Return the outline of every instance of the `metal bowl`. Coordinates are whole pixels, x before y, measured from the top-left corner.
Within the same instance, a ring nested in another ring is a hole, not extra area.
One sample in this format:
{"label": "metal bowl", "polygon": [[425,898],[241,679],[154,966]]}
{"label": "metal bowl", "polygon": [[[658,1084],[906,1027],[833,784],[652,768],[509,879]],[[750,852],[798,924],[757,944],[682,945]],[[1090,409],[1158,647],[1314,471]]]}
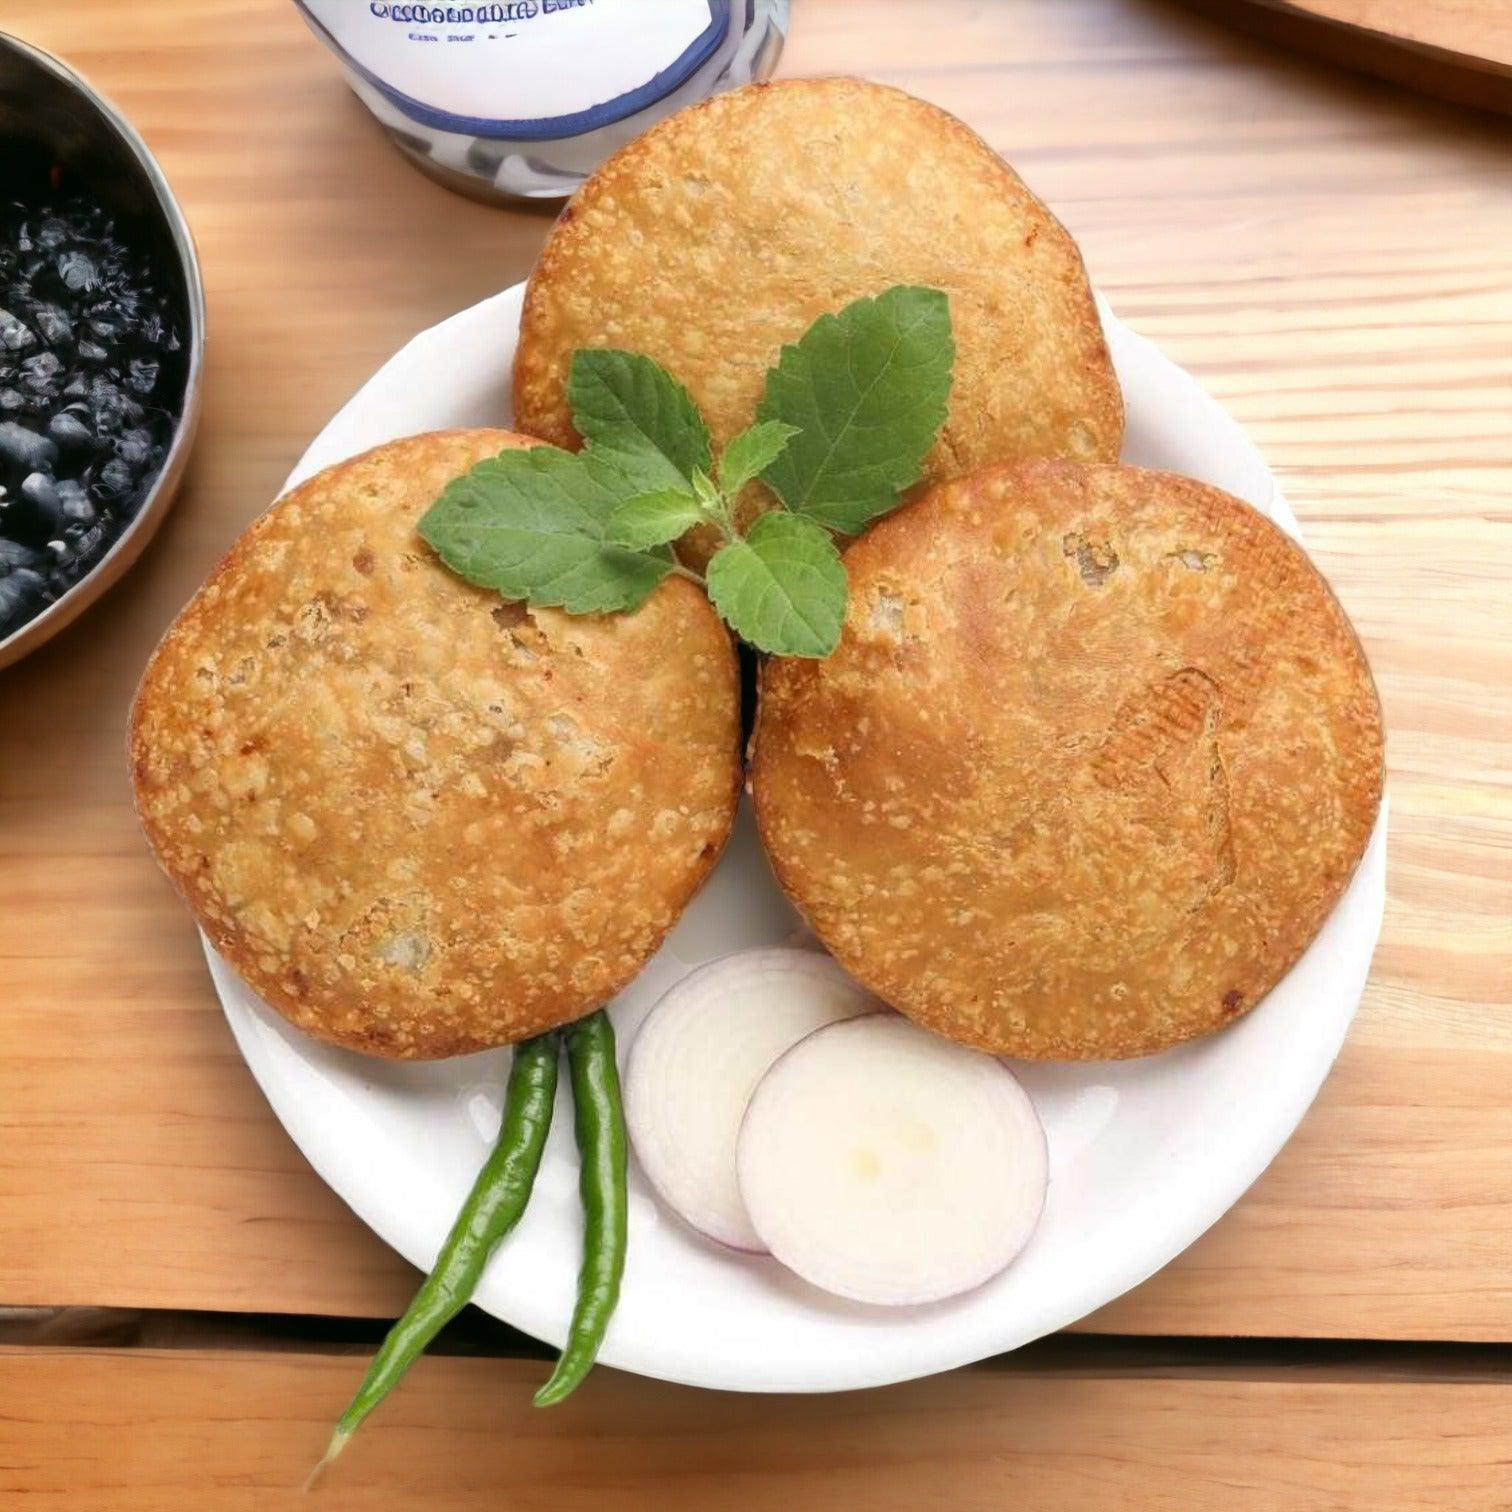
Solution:
{"label": "metal bowl", "polygon": [[43,144],[106,205],[140,224],[151,255],[171,269],[183,325],[186,357],[184,387],[175,429],[161,470],[122,533],[96,565],[36,617],[0,639],[0,669],[16,661],[68,625],[127,571],[165,517],[182,477],[199,416],[204,356],[205,300],[199,264],[188,225],[155,158],[122,114],[83,78],[59,60],[0,31],[0,152],[8,139]]}

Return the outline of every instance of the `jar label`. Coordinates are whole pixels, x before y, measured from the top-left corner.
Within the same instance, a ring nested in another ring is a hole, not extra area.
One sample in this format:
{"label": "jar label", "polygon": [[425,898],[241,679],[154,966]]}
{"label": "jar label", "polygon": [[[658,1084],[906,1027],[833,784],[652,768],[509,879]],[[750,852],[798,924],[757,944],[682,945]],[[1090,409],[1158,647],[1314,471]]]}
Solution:
{"label": "jar label", "polygon": [[532,141],[574,135],[617,121],[650,105],[681,84],[725,40],[732,0],[502,0],[473,4],[405,3],[393,0],[295,0],[312,28],[354,71],[412,120],[444,131]]}

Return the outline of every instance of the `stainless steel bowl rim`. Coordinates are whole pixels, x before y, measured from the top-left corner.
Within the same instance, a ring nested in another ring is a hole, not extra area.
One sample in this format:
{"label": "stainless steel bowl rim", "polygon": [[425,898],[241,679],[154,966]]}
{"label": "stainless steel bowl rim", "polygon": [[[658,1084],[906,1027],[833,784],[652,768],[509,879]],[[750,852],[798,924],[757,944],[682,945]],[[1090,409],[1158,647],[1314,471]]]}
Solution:
{"label": "stainless steel bowl rim", "polygon": [[155,156],[120,109],[76,71],[49,53],[0,30],[0,48],[11,49],[87,98],[98,110],[137,161],[151,187],[182,270],[188,309],[188,358],[183,400],[164,462],[135,515],[101,559],[44,611],[0,639],[0,670],[55,635],[116,582],[132,564],[167,512],[184,472],[200,416],[206,317],[205,295],[199,261],[189,224]]}

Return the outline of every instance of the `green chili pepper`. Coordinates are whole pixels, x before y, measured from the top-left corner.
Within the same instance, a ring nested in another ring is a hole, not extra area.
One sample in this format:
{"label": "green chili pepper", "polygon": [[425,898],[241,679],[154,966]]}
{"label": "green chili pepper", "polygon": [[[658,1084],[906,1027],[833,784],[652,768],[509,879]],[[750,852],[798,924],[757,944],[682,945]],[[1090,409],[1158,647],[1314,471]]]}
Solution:
{"label": "green chili pepper", "polygon": [[567,1340],[552,1376],[533,1398],[536,1406],[550,1406],[563,1400],[580,1384],[592,1367],[617,1302],[626,1257],[628,1200],[626,1166],[626,1135],[612,1025],[601,1010],[565,1030],[575,1110],[575,1128],[580,1157],[580,1191],[584,1214],[584,1239],[577,1300]]}
{"label": "green chili pepper", "polygon": [[511,1066],[498,1138],[440,1251],[436,1264],[407,1310],[386,1337],[350,1405],[339,1420],[318,1470],[337,1456],[363,1420],[383,1400],[438,1333],[470,1299],[493,1252],[523,1215],[535,1180],[550,1127],[558,1078],[559,1038],[555,1030],[516,1046]]}

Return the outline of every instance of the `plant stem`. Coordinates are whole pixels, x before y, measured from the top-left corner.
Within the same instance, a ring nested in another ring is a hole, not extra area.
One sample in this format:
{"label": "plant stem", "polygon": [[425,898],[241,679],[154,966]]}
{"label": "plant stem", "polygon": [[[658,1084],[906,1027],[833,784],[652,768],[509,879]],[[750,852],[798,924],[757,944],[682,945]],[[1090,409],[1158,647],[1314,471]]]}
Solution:
{"label": "plant stem", "polygon": [[729,543],[737,538],[730,501],[714,483],[700,469],[695,469],[693,480],[695,497],[704,520],[719,529],[725,543]]}

